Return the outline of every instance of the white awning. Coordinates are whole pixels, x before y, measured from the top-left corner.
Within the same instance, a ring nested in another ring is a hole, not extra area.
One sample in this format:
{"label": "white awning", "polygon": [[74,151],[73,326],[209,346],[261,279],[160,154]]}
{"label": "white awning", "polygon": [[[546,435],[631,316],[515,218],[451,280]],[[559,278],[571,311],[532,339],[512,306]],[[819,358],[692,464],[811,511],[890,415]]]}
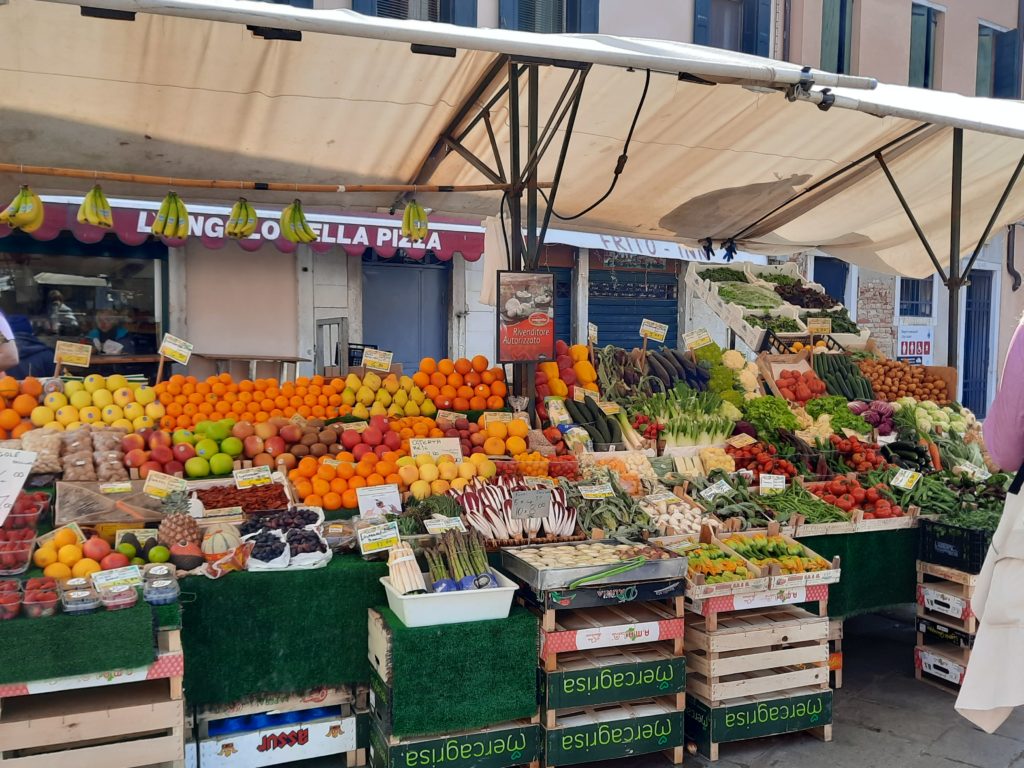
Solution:
{"label": "white awning", "polygon": [[[868,267],[922,277],[935,271],[873,155],[883,148],[891,170],[942,263],[949,261],[951,129],[965,128],[961,252],[971,253],[1024,149],[1024,104],[884,85],[870,91],[871,80],[802,70],[793,64],[685,44],[595,35],[545,35],[370,18],[348,11],[314,11],[245,0],[98,0],[89,6],[140,12],[133,22],[81,17],[77,6],[27,0],[0,5],[0,66],[9,85],[0,108],[0,161],[188,177],[338,184],[412,182],[437,140],[501,54],[591,64],[555,207],[562,215],[580,212],[607,189],[644,85],[645,68],[654,72],[621,178],[611,196],[587,215],[569,222],[551,221],[559,229],[674,242],[696,250],[701,239],[733,239],[746,252],[775,253],[815,248]],[[476,221],[498,212],[500,192],[418,195],[425,207]],[[391,205],[395,194],[303,194],[306,205],[376,211]],[[458,185],[488,181],[454,151],[439,164],[430,181]],[[541,70],[541,115],[550,111],[571,70],[554,65]],[[40,176],[29,180],[40,193],[81,194],[88,183]],[[497,146],[508,157],[507,102],[500,100],[490,110]],[[245,24],[304,31],[301,42],[261,39],[247,31]],[[1024,189],[1014,189],[994,226],[1024,219]],[[161,198],[162,188],[105,183],[109,196]],[[490,157],[490,140],[480,123],[462,141],[482,158]],[[187,201],[216,203],[237,196],[232,190],[188,190]],[[560,134],[539,168],[542,181],[553,178]],[[454,57],[411,53],[412,44],[455,48]],[[811,77],[810,93],[789,99],[778,90]],[[250,195],[260,203],[280,204],[294,195],[267,192]],[[824,86],[835,86],[833,108],[819,111]],[[16,174],[0,178],[6,189],[26,179]]]}

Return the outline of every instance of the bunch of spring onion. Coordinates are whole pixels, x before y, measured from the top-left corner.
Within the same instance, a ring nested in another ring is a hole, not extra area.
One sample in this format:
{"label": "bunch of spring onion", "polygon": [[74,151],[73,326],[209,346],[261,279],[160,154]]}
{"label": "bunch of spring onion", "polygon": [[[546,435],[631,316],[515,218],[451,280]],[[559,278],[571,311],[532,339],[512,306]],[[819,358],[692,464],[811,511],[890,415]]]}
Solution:
{"label": "bunch of spring onion", "polygon": [[723,442],[732,433],[734,425],[740,414],[734,406],[724,402],[720,396],[710,391],[698,392],[678,382],[673,389],[666,393],[659,393],[636,403],[633,410],[649,417],[665,427],[661,434],[667,447],[706,445]]}
{"label": "bunch of spring onion", "polygon": [[565,493],[560,487],[552,489],[547,515],[543,517],[521,519],[512,517],[512,492],[532,489],[520,478],[501,475],[487,483],[476,477],[461,490],[450,489],[447,493],[462,507],[466,521],[486,539],[500,541],[525,538],[530,539],[541,536],[560,537],[572,537],[576,527],[576,511],[567,504]]}

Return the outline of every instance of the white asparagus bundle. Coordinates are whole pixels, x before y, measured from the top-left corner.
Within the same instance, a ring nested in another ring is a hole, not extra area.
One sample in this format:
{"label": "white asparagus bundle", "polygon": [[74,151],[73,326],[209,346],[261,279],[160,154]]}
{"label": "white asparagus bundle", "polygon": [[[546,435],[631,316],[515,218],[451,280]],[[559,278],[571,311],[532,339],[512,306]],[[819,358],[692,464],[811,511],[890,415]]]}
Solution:
{"label": "white asparagus bundle", "polygon": [[426,586],[412,548],[407,542],[402,542],[390,550],[388,558],[389,574],[392,586],[402,595],[417,592],[426,592]]}

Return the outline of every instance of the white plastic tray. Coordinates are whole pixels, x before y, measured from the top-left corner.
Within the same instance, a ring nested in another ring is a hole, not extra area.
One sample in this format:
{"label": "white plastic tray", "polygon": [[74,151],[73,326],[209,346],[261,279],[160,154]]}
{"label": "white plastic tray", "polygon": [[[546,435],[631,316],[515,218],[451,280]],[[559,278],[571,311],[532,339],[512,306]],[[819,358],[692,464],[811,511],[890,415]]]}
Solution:
{"label": "white plastic tray", "polygon": [[[496,573],[500,586],[485,589],[402,596],[391,584],[390,577],[383,577],[379,580],[385,588],[390,608],[407,627],[419,627],[508,618],[517,585],[501,573]],[[425,582],[429,584],[429,575],[425,574]]]}

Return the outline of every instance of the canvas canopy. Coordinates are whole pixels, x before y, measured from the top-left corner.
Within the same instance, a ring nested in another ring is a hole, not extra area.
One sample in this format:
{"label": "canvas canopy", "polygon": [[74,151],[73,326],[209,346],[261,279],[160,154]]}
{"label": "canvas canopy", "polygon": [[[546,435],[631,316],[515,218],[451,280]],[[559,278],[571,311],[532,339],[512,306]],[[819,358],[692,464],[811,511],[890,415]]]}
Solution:
{"label": "canvas canopy", "polygon": [[[695,249],[705,237],[753,252],[774,253],[818,248],[859,265],[918,277],[935,270],[874,155],[880,151],[942,265],[949,262],[952,129],[965,128],[961,252],[972,252],[1024,150],[1024,105],[873,83],[869,80],[800,69],[797,65],[685,44],[603,36],[542,35],[370,18],[348,11],[313,11],[244,0],[228,3],[199,0],[98,0],[89,6],[139,12],[133,22],[83,17],[75,4],[12,0],[0,6],[0,66],[6,74],[5,98],[0,101],[0,161],[192,177],[328,183],[408,183],[418,179],[441,134],[494,91],[477,88],[503,55],[590,64],[555,206],[561,214],[580,212],[608,187],[650,68],[652,74],[619,183],[607,200],[583,217],[553,227],[670,241]],[[498,213],[501,192],[417,194],[423,204],[445,214],[478,219]],[[306,208],[381,211],[395,203],[395,194],[303,194]],[[463,155],[450,152],[431,168],[431,183],[462,185],[488,181]],[[544,65],[540,75],[540,113],[551,111],[572,68]],[[507,98],[490,107],[495,147],[507,158],[510,133]],[[30,179],[37,191],[80,196],[88,183],[48,177]],[[993,226],[999,227],[1024,218],[1024,188],[1013,188]],[[160,198],[165,190],[131,184],[103,184],[109,195]],[[483,158],[493,142],[479,121],[460,143]],[[299,42],[255,37],[245,25],[304,31]],[[231,190],[192,190],[187,199],[220,203],[238,195]],[[548,151],[538,170],[542,182],[554,178],[558,152]],[[455,49],[452,56],[412,53],[410,43]],[[259,192],[260,203],[283,203],[295,195]],[[6,188],[26,178],[11,173],[0,180]],[[829,110],[817,106],[834,98]]]}

